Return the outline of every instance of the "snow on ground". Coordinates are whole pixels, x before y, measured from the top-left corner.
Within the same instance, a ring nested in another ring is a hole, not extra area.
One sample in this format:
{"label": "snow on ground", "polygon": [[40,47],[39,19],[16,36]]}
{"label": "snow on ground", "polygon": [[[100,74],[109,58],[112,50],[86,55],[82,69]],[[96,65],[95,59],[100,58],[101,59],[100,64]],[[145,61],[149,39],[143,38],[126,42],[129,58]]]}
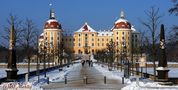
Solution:
{"label": "snow on ground", "polygon": [[[45,78],[43,73],[42,75],[41,73],[40,78],[38,83],[38,76],[30,77],[29,82],[24,82],[24,80],[23,80],[19,82],[12,82],[13,85],[14,84],[16,86],[23,85],[27,85],[27,84],[32,86],[31,90],[42,90],[41,86],[46,85],[47,85],[47,78],[48,76],[49,78],[49,82],[63,82],[64,80],[64,76],[68,74],[71,70],[81,64],[79,63],[75,64],[69,66],[71,67],[64,66],[66,67],[61,68],[59,68],[63,70],[59,71],[59,69],[54,70],[50,71],[46,73],[47,77],[46,76]],[[9,86],[7,85],[12,84],[10,83],[4,83],[0,85],[0,89],[3,88],[5,87],[3,86]],[[26,71],[23,67],[22,71],[20,68],[19,71],[20,69],[20,73],[26,73]],[[2,69],[1,71],[2,71],[6,69]]]}
{"label": "snow on ground", "polygon": [[[122,80],[123,75],[124,77],[123,72],[121,72],[115,69],[111,71],[108,70],[108,66],[104,65],[99,64],[101,65],[95,64],[94,63],[94,67],[105,76],[108,78],[117,79],[119,79],[121,82]],[[131,81],[130,80],[125,78],[124,81],[124,83],[130,83]]]}
{"label": "snow on ground", "polygon": [[[124,78],[124,83],[126,86],[120,90],[178,90],[178,86],[166,86],[158,84],[158,82],[154,82],[148,79],[146,79],[140,78],[140,81],[139,79],[137,84],[136,80],[137,82],[136,78],[138,77],[134,76],[132,76],[128,79]],[[109,71],[107,66],[106,65],[102,65],[94,64],[95,68],[104,75],[106,76],[110,76],[106,78],[120,79],[118,80],[122,81],[123,73],[124,72],[121,72],[115,69],[111,71]]]}
{"label": "snow on ground", "polygon": [[[136,78],[135,76],[131,76],[130,79],[124,79],[124,82],[126,86],[121,90],[178,90],[178,86],[167,86],[159,85],[158,82],[154,82],[147,79],[141,79],[141,81],[137,82],[136,83]],[[49,81],[52,82],[63,82],[64,80],[64,76],[68,74],[71,70],[81,64],[79,63],[75,64],[69,66],[71,67],[67,67],[67,66],[62,68],[62,71],[59,71],[59,69],[54,70],[49,72],[47,72],[47,77],[49,77]],[[111,71],[109,71],[107,65],[102,65],[94,64],[94,67],[105,76],[108,78],[117,79],[121,81],[122,81],[123,74],[124,73],[118,70],[114,69]],[[40,75],[40,79],[38,83],[37,77],[38,78],[37,76],[33,77],[30,78],[29,83],[33,84],[32,85],[32,90],[41,90],[40,86],[46,85],[47,83],[47,78],[44,77],[44,75]],[[21,70],[19,67],[19,72],[17,73],[26,73],[27,71],[27,69],[22,68]],[[171,68],[169,69],[171,69],[170,73],[174,75],[177,75],[177,71],[172,71],[175,69]],[[4,72],[6,76],[5,68],[1,68],[3,69],[0,69],[0,74],[1,76]],[[154,70],[151,68],[146,70],[149,72],[153,72],[150,70]],[[32,69],[35,70],[35,69],[36,68]],[[79,60],[78,62],[80,62]]]}
{"label": "snow on ground", "polygon": [[[167,64],[178,64],[178,62],[167,62]],[[153,62],[148,61],[147,64],[153,64]],[[155,64],[159,64],[158,63],[156,60]]]}
{"label": "snow on ground", "polygon": [[[6,77],[7,74],[5,70],[8,68],[0,68],[0,78],[2,78]],[[27,73],[28,69],[29,68],[18,68],[19,72],[18,70],[18,74],[20,74]],[[32,68],[29,70],[34,71],[36,70],[36,68]]]}
{"label": "snow on ground", "polygon": [[[177,75],[178,71],[178,68],[167,68],[171,71],[168,72],[168,76],[171,77],[178,77],[178,73]],[[147,68],[147,73],[151,74],[155,74],[154,73],[153,70],[154,72],[153,68]],[[146,72],[146,68],[143,68],[143,72]],[[141,68],[139,68],[139,69],[141,73]],[[135,68],[134,70],[136,70]],[[156,71],[156,73],[157,73],[157,72]]]}
{"label": "snow on ground", "polygon": [[[70,67],[66,67],[68,66],[62,68],[62,71],[59,71],[59,69],[54,70],[49,72],[47,72],[47,77],[49,77],[49,81],[52,82],[60,82],[64,81],[64,76],[68,74],[71,70],[81,64],[78,63],[76,64],[70,65]],[[30,79],[29,82],[33,83],[32,84],[32,90],[40,90],[41,89],[40,86],[48,84],[47,83],[47,78],[44,77],[44,75],[40,75],[40,78],[39,83],[37,79],[39,77],[36,76]]]}
{"label": "snow on ground", "polygon": [[157,82],[147,82],[143,81],[135,82],[135,81],[130,84],[128,84],[123,88],[120,90],[178,90],[178,86],[167,86],[161,85]]}

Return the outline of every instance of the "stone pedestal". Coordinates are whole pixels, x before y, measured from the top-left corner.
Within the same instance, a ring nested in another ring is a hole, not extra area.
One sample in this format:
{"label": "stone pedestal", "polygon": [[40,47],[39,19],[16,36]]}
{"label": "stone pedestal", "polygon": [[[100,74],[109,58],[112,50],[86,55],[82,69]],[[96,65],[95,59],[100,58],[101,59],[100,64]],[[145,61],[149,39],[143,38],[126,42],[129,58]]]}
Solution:
{"label": "stone pedestal", "polygon": [[167,82],[168,80],[168,74],[169,70],[157,70],[158,74],[158,76],[157,81],[162,82]]}
{"label": "stone pedestal", "polygon": [[17,74],[18,70],[16,69],[8,69],[6,70],[7,74],[7,80],[5,81],[10,82],[16,81],[18,77]]}

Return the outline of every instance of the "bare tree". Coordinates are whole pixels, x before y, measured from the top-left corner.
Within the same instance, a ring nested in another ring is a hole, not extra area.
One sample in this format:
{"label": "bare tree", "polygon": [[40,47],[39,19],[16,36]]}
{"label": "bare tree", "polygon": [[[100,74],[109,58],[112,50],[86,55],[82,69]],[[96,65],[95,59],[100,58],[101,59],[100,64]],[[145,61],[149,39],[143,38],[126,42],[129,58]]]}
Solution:
{"label": "bare tree", "polygon": [[[144,21],[140,20],[143,25],[148,29],[151,34],[151,40],[148,41],[151,41],[151,46],[152,44],[151,48],[152,46],[151,53],[151,54],[153,62],[154,72],[154,76],[156,76],[156,63],[155,65],[156,57],[156,53],[157,51],[156,46],[156,42],[158,39],[157,40],[158,35],[157,30],[158,32],[158,28],[160,24],[160,20],[162,16],[161,14],[160,16],[160,13],[159,8],[153,7],[151,7],[150,10],[145,11],[145,13],[148,18]],[[154,80],[156,80],[156,77],[154,77]]]}
{"label": "bare tree", "polygon": [[21,42],[22,47],[23,46],[26,56],[28,60],[28,76],[30,73],[30,65],[32,53],[33,52],[32,49],[33,51],[34,42],[36,39],[35,35],[37,30],[36,27],[36,26],[33,22],[32,20],[28,19],[26,19],[24,23],[22,37],[23,42]]}
{"label": "bare tree", "polygon": [[173,4],[174,3],[173,7],[170,8],[169,11],[171,14],[176,14],[174,15],[178,16],[178,1],[176,0],[172,0]]}
{"label": "bare tree", "polygon": [[[171,14],[176,14],[174,15],[178,16],[178,1],[176,0],[172,0],[173,4],[174,3],[173,7],[170,8],[169,11]],[[172,39],[176,42],[178,42],[178,25],[174,25],[173,28],[173,35],[171,39]]]}
{"label": "bare tree", "polygon": [[116,48],[115,41],[114,43],[112,39],[108,44],[107,42],[107,48],[109,56],[108,54],[109,58],[110,56],[109,62],[109,66],[112,67],[113,67],[113,63],[115,59],[115,52]]}
{"label": "bare tree", "polygon": [[[15,29],[14,34],[15,44],[15,48],[17,44],[18,46],[20,41],[21,41],[22,27],[22,20],[19,19],[16,15],[10,14],[9,13],[9,18],[7,18],[7,26],[4,26],[4,28],[5,34],[1,36],[5,41],[6,42],[10,41],[9,40],[11,27],[10,29],[10,27],[12,24],[13,23],[14,23],[14,27]],[[2,43],[5,45],[2,46],[6,46],[5,47],[9,45],[6,45],[6,43]]]}
{"label": "bare tree", "polygon": [[[169,50],[170,48],[168,55],[169,57],[170,55],[170,59],[177,60],[178,60],[178,45],[177,47],[178,43],[178,25],[173,25],[173,26],[170,32],[169,41]],[[173,15],[178,16],[178,0],[172,0],[173,4],[173,8],[172,6],[169,10],[170,15],[171,14],[175,14]]]}

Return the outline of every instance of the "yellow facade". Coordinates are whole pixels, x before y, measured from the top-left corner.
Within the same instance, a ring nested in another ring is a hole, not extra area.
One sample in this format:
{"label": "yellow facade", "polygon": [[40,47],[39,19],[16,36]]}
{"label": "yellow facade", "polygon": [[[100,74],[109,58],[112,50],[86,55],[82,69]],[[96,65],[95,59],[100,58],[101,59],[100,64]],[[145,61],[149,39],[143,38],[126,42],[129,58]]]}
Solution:
{"label": "yellow facade", "polygon": [[[45,46],[50,46],[51,48],[53,51],[58,51],[59,49],[59,45],[63,44],[64,48],[64,50],[69,51],[75,54],[95,54],[97,51],[98,50],[106,49],[107,48],[107,44],[112,40],[113,40],[115,44],[116,52],[119,53],[123,50],[123,46],[125,45],[127,50],[127,53],[130,54],[131,52],[132,44],[134,48],[135,47],[139,47],[139,43],[140,33],[136,31],[130,23],[126,20],[123,12],[121,12],[121,16],[115,23],[112,29],[107,31],[97,31],[93,29],[90,25],[86,23],[78,30],[72,33],[70,33],[67,31],[63,30],[63,33],[61,28],[54,29],[54,28],[49,29],[44,29],[43,35],[44,37],[44,39],[39,41],[42,43],[49,44]],[[44,40],[46,42],[41,42]],[[57,23],[56,25],[58,25]],[[51,46],[49,45],[53,45]]]}

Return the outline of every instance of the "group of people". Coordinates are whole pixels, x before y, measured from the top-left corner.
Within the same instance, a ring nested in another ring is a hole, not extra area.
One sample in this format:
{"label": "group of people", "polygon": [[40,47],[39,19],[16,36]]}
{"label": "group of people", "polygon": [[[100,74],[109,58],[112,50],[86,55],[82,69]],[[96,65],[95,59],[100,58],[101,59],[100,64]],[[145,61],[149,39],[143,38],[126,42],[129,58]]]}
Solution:
{"label": "group of people", "polygon": [[82,60],[81,63],[83,67],[85,64],[86,63],[88,63],[89,67],[93,67],[93,62],[90,60]]}

